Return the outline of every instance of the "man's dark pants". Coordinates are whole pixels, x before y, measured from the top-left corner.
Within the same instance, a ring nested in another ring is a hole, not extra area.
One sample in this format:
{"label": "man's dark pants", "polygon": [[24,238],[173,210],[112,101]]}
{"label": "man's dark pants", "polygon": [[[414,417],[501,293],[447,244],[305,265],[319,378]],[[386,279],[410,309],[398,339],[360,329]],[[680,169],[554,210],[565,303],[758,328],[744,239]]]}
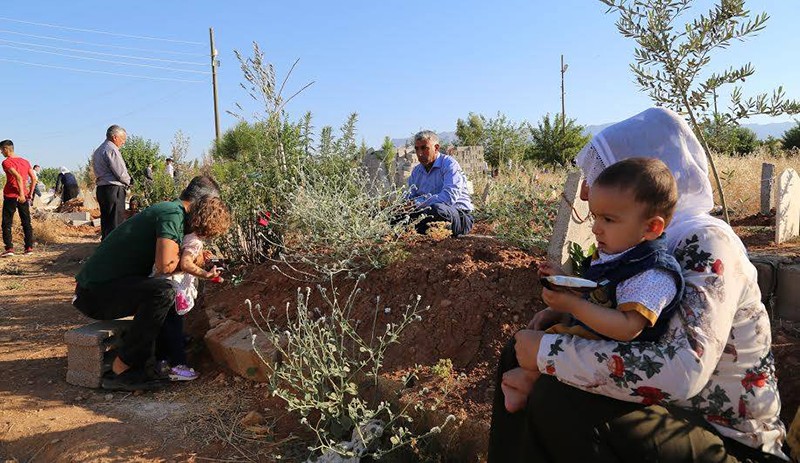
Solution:
{"label": "man's dark pants", "polygon": [[4,198],[2,212],[2,233],[5,249],[9,250],[13,248],[12,233],[12,228],[14,213],[18,211],[24,235],[24,244],[25,248],[32,248],[33,244],[33,237],[30,214],[29,202],[19,203],[16,198]]}
{"label": "man's dark pants", "polygon": [[143,367],[153,354],[155,344],[168,313],[174,308],[176,293],[173,282],[167,279],[132,276],[97,285],[89,289],[78,286],[76,290],[76,299],[73,304],[76,308],[89,317],[98,320],[110,320],[134,315],[133,324],[125,338],[125,342],[119,349],[119,357],[126,364],[133,367]]}
{"label": "man's dark pants", "polygon": [[450,223],[453,236],[458,236],[468,234],[473,225],[473,218],[470,211],[459,209],[453,206],[446,205],[442,203],[437,203],[428,207],[414,211],[408,215],[412,222],[420,218],[422,219],[415,226],[417,232],[424,235],[430,223],[435,222],[446,222]]}
{"label": "man's dark pants", "polygon": [[617,463],[660,462],[779,462],[783,460],[727,438],[722,437],[701,417],[688,411],[674,407],[667,408],[657,405],[646,406],[638,403],[626,402],[583,391],[558,381],[555,377],[543,374],[535,384],[525,410],[512,414],[505,410],[503,393],[500,387],[503,373],[518,366],[513,339],[502,352],[495,385],[488,453],[488,463],[543,462],[613,462]]}
{"label": "man's dark pants", "polygon": [[114,185],[97,186],[96,193],[101,215],[101,240],[105,238],[110,232],[124,221],[125,215],[125,201],[126,191],[124,186]]}

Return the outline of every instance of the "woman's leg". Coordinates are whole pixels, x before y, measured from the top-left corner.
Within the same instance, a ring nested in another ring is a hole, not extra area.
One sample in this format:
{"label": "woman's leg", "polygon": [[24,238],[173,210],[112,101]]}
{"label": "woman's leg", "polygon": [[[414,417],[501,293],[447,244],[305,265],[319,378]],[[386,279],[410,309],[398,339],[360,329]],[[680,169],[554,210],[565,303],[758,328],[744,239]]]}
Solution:
{"label": "woman's leg", "polygon": [[170,366],[183,365],[187,364],[184,340],[183,325],[183,317],[177,314],[176,310],[170,310],[165,319],[158,337],[156,344],[156,355],[158,360],[166,360]]}
{"label": "woman's leg", "polygon": [[488,453],[488,463],[496,463],[515,462],[520,460],[521,445],[527,438],[525,431],[525,411],[510,413],[506,410],[504,395],[501,388],[503,373],[519,367],[514,347],[515,341],[513,336],[501,353],[497,373],[494,384],[495,388],[493,400]]}
{"label": "woman's leg", "polygon": [[686,410],[653,405],[649,406],[617,400],[583,391],[562,383],[550,376],[541,376],[529,397],[527,416],[529,436],[553,462],[591,461],[596,462],[721,462],[730,463],[742,461],[780,461],[755,449],[722,437],[701,417]]}

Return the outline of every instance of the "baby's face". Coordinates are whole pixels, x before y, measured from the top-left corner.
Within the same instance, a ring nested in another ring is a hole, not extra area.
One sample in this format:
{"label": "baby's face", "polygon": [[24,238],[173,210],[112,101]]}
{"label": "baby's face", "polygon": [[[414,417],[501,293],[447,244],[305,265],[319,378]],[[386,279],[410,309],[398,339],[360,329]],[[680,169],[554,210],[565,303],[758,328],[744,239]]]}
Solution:
{"label": "baby's face", "polygon": [[645,213],[645,206],[635,201],[632,192],[618,188],[595,185],[590,188],[588,196],[589,207],[594,219],[592,231],[596,238],[598,249],[608,254],[615,254],[626,250],[644,241],[649,227],[648,218]]}

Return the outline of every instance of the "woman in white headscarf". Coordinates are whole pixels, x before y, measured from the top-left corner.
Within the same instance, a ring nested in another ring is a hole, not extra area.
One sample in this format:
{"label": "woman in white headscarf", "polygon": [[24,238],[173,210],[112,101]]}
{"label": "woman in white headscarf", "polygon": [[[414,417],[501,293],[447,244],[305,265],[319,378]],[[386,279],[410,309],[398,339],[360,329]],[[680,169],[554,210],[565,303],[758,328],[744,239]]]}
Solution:
{"label": "woman in white headscarf", "polygon": [[[671,169],[679,188],[679,201],[673,218],[665,234],[668,247],[682,267],[687,292],[661,341],[646,343],[594,340],[542,332],[560,315],[548,309],[537,314],[527,330],[520,331],[502,354],[493,410],[489,461],[747,461],[782,461],[788,459],[784,452],[785,429],[779,418],[780,404],[772,354],[770,322],[757,283],[757,274],[741,241],[727,224],[709,215],[713,200],[704,151],[688,125],[678,114],[664,108],[652,108],[599,132],[580,152],[576,161],[585,177],[582,200],[601,171],[615,162],[632,157],[658,157]],[[541,372],[524,412],[506,413],[499,385],[503,372],[518,365]]]}

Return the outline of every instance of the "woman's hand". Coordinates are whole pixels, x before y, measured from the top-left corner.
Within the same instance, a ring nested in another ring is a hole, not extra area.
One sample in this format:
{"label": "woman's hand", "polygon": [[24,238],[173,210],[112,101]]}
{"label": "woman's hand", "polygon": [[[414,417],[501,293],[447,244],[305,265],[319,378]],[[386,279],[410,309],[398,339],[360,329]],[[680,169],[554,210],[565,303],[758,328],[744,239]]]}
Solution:
{"label": "woman's hand", "polygon": [[564,275],[565,273],[562,267],[547,261],[543,262],[539,263],[537,268],[539,277],[549,276],[554,275]]}
{"label": "woman's hand", "polygon": [[547,305],[554,311],[565,313],[572,313],[573,309],[584,299],[570,292],[560,291],[556,291],[544,288],[542,290],[542,298]]}
{"label": "woman's hand", "polygon": [[537,312],[527,326],[527,329],[538,330],[545,330],[554,325],[563,321],[564,314],[553,310],[548,307],[543,310]]}

